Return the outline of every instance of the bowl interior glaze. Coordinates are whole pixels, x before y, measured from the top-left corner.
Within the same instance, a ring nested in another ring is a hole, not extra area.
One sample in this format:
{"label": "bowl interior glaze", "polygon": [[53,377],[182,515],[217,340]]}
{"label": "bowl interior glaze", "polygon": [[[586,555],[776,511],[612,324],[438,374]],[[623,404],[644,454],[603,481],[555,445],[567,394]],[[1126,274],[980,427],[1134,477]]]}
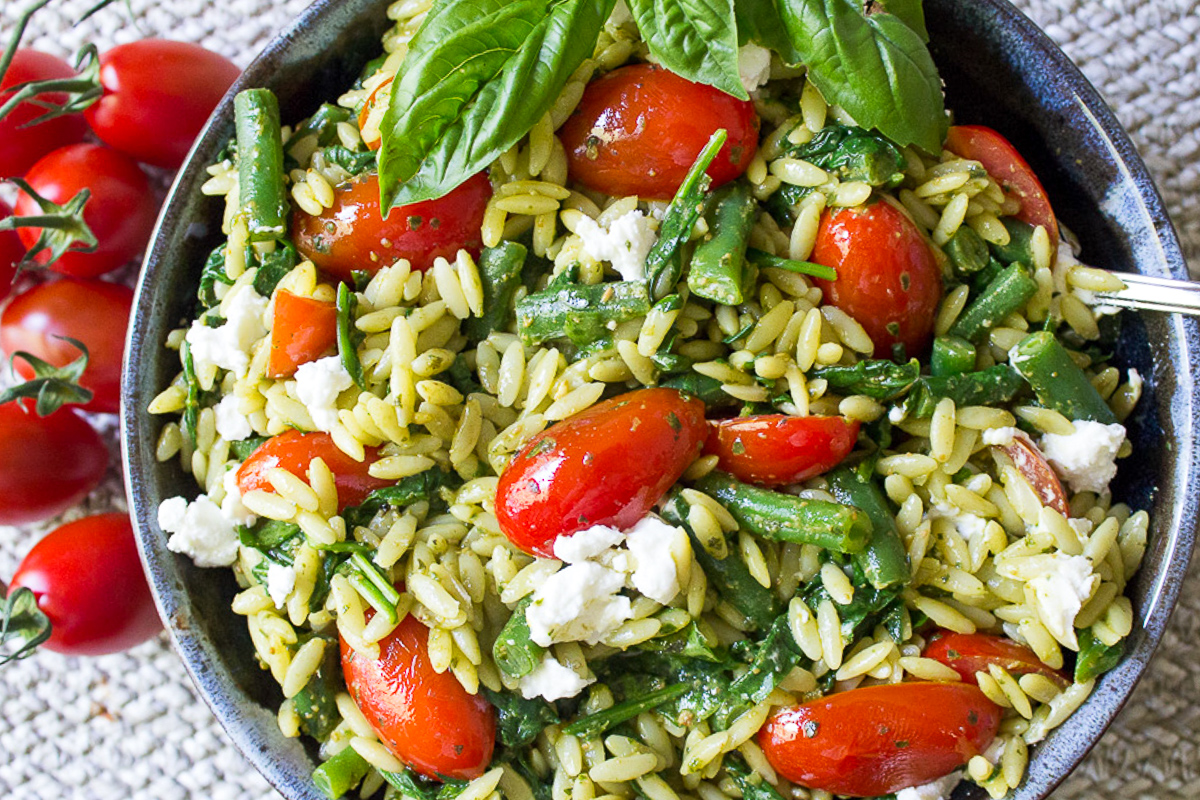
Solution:
{"label": "bowl interior glaze", "polygon": [[[207,126],[172,188],[140,280],[126,351],[122,427],[127,488],[143,559],[161,614],[194,682],[236,745],[278,790],[293,800],[321,799],[309,777],[316,763],[315,748],[280,734],[274,712],[282,698],[274,681],[255,664],[245,623],[228,608],[236,587],[230,570],[201,570],[166,548],[155,511],[164,498],[198,493],[191,481],[174,463],[159,465],[154,456],[160,422],[141,410],[178,372],[177,356],[162,346],[168,332],[188,319],[204,258],[220,242],[221,201],[200,195],[206,168],[233,133],[232,92],[261,85],[277,92],[284,122],[310,115],[323,100],[340,95],[374,54],[387,23],[382,0],[318,0],[248,68]],[[1042,178],[1061,220],[1084,242],[1084,262],[1162,277],[1187,278],[1186,267],[1162,203],[1130,141],[1096,92],[1050,39],[1004,0],[925,0],[931,48],[946,83],[948,103],[960,121],[990,125],[1007,135]],[[1013,800],[1043,798],[1085,756],[1125,702],[1159,641],[1177,597],[1195,539],[1200,472],[1195,443],[1200,402],[1190,369],[1200,350],[1200,326],[1176,315],[1127,315],[1117,347],[1116,363],[1136,367],[1146,380],[1146,393],[1130,428],[1137,456],[1122,463],[1116,487],[1120,497],[1152,512],[1151,537],[1143,568],[1129,589],[1136,615],[1125,661],[1102,679],[1086,705],[1033,752],[1028,777]],[[961,799],[987,796],[980,790],[964,786],[954,796]]]}

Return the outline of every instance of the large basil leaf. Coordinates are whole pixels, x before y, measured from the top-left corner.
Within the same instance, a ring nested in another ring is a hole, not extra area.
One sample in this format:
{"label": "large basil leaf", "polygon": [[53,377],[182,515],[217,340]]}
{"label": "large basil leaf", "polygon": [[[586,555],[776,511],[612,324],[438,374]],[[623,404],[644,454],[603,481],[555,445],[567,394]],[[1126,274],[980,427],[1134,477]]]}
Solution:
{"label": "large basil leaf", "polygon": [[628,0],[629,7],[641,34],[655,59],[670,71],[691,81],[710,85],[741,99],[749,99],[738,72],[738,35],[734,12],[734,0]]}
{"label": "large basil leaf", "polygon": [[777,0],[734,0],[735,11],[739,40],[743,44],[749,41],[774,50],[786,64],[795,65],[800,63],[801,56],[792,43],[779,11]]}
{"label": "large basil leaf", "polygon": [[598,35],[616,0],[437,0],[415,38],[392,87],[391,102],[382,124],[383,140],[379,162],[382,208],[440,197],[488,165],[525,135],[557,99],[571,73],[592,53]]}
{"label": "large basil leaf", "polygon": [[[872,0],[872,4],[876,4],[884,11],[897,17],[921,37],[922,41],[928,42],[929,38],[925,22],[922,0]],[[868,5],[868,14],[872,13]]]}
{"label": "large basil leaf", "polygon": [[900,145],[914,144],[930,152],[939,152],[946,129],[941,83],[933,61],[919,34],[898,17],[888,13],[863,14],[855,0],[788,0],[779,9],[791,40],[807,66],[809,76],[828,102],[840,105],[861,125],[877,130]]}

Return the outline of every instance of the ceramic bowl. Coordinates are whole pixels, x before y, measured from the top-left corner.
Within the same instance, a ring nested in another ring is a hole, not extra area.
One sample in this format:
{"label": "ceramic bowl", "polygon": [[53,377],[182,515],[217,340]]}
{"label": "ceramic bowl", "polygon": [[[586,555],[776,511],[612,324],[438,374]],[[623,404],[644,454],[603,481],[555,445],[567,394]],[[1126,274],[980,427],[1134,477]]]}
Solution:
{"label": "ceramic bowl", "polygon": [[[153,455],[161,422],[142,410],[178,370],[178,357],[161,346],[168,332],[187,319],[204,258],[220,240],[221,201],[200,195],[206,167],[234,132],[232,91],[215,113],[176,180],[145,263],[128,340],[123,390],[123,441],[128,494],[149,579],[168,630],[199,691],[239,749],[278,790],[293,800],[321,798],[309,777],[317,761],[314,746],[281,735],[274,714],[282,698],[272,679],[255,664],[246,625],[228,607],[237,587],[229,570],[202,570],[167,549],[155,513],[163,498],[197,491],[175,463],[159,464]],[[1003,0],[925,0],[932,50],[946,83],[948,102],[960,121],[985,124],[1004,132],[1040,175],[1062,222],[1079,235],[1085,262],[1154,276],[1186,278],[1185,263],[1161,200],[1132,144],[1100,97],[1063,53],[1031,22]],[[1129,590],[1136,615],[1125,661],[1102,679],[1084,707],[1033,751],[1028,776],[1013,800],[1041,799],[1075,767],[1107,728],[1144,672],[1178,596],[1195,537],[1200,481],[1196,446],[1200,397],[1188,366],[1200,360],[1200,331],[1194,321],[1161,314],[1127,315],[1116,358],[1119,364],[1136,367],[1146,379],[1146,393],[1129,428],[1137,456],[1121,466],[1116,494],[1153,515],[1149,545],[1142,568]],[[233,89],[264,85],[277,93],[285,122],[310,115],[322,100],[339,95],[376,51],[387,22],[384,0],[318,0],[259,56]],[[985,797],[981,790],[961,786],[954,797]]]}

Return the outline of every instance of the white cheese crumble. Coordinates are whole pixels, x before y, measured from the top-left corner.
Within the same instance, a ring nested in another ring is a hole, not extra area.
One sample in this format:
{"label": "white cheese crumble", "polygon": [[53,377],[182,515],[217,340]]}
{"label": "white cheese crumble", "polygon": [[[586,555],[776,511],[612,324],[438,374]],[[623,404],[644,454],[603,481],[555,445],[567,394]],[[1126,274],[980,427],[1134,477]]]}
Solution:
{"label": "white cheese crumble", "polygon": [[297,399],[305,405],[317,430],[328,432],[332,430],[337,421],[338,413],[336,402],[339,394],[353,385],[353,380],[336,355],[303,364],[297,370],[295,374]]}
{"label": "white cheese crumble", "polygon": [[1117,452],[1125,438],[1126,432],[1124,427],[1118,423],[1108,424],[1085,420],[1074,422],[1075,432],[1069,435],[1046,434],[1041,437],[1040,447],[1047,460],[1074,492],[1089,491],[1100,493],[1104,491],[1115,476],[1117,471],[1115,460]]}
{"label": "white cheese crumble", "polygon": [[625,585],[625,575],[589,561],[568,566],[550,576],[535,592],[526,613],[532,640],[545,648],[556,642],[579,641],[595,644],[632,617],[631,600],[620,594]]}
{"label": "white cheese crumble", "polygon": [[690,564],[691,554],[690,545],[686,532],[654,515],[648,515],[638,522],[627,533],[626,544],[633,561],[633,571],[630,580],[634,589],[646,596],[664,605],[669,604],[680,591],[681,562]]}
{"label": "white cheese crumble", "polygon": [[1023,435],[1017,428],[1009,426],[1010,427],[991,428],[983,430],[982,440],[985,445],[1002,446],[1006,446],[1011,445],[1016,437]]}
{"label": "white cheese crumble", "polygon": [[896,793],[896,800],[947,800],[961,779],[961,772],[954,772],[944,777],[920,786],[905,788]]}
{"label": "white cheese crumble", "polygon": [[611,221],[606,230],[589,217],[580,216],[574,232],[580,238],[584,254],[598,262],[606,261],[627,281],[645,279],[645,259],[657,239],[657,223],[653,218],[645,216],[640,210],[633,210]]}
{"label": "white cheese crumble", "polygon": [[889,410],[887,415],[890,422],[897,425],[904,421],[907,415],[907,409],[902,405],[894,405]]}
{"label": "white cheese crumble", "polygon": [[1056,553],[1041,558],[1042,571],[1027,582],[1034,595],[1034,603],[1041,621],[1056,640],[1074,650],[1078,650],[1078,643],[1074,627],[1074,620],[1084,604],[1090,597],[1101,578],[1094,573],[1091,561],[1083,556],[1068,556],[1061,553]]}
{"label": "white cheese crumble", "polygon": [[605,550],[620,545],[626,538],[623,532],[607,526],[597,525],[566,536],[561,536],[556,539],[553,548],[554,557],[566,563],[573,564],[589,560],[598,556]]}
{"label": "white cheese crumble", "polygon": [[218,434],[227,442],[241,441],[250,437],[253,432],[249,419],[241,410],[240,398],[231,394],[224,397],[215,407],[216,427]]}
{"label": "white cheese crumble", "polygon": [[225,492],[221,505],[221,512],[226,519],[235,524],[251,526],[256,522],[257,518],[242,502],[242,497],[240,489],[237,483],[237,473],[240,463],[234,462],[228,469],[223,477],[222,486]]}
{"label": "white cheese crumble", "polygon": [[158,508],[158,522],[161,529],[171,534],[167,543],[170,550],[188,555],[200,567],[230,566],[236,559],[239,543],[233,524],[207,495],[202,495],[189,504],[183,497],[174,497],[163,501]]}
{"label": "white cheese crumble", "polygon": [[296,572],[294,567],[271,562],[268,568],[267,575],[267,591],[277,609],[283,608],[289,595],[295,587],[296,579]]}
{"label": "white cheese crumble", "polygon": [[749,42],[738,49],[738,72],[743,86],[748,93],[754,92],[758,88],[768,82],[770,75],[771,51],[756,44]]}
{"label": "white cheese crumble", "polygon": [[519,690],[524,698],[531,699],[539,696],[548,701],[552,701],[575,696],[585,687],[595,682],[595,677],[588,678],[581,676],[569,667],[559,662],[550,653],[545,653],[539,665],[528,675],[520,679]]}
{"label": "white cheese crumble", "polygon": [[194,322],[185,337],[189,344],[194,366],[198,372],[203,373],[214,367],[228,370],[240,376],[245,373],[249,365],[249,352],[252,346],[268,332],[263,321],[268,300],[262,297],[249,285],[244,285],[232,291],[222,303],[221,308],[226,320],[218,327],[208,327],[198,320]]}

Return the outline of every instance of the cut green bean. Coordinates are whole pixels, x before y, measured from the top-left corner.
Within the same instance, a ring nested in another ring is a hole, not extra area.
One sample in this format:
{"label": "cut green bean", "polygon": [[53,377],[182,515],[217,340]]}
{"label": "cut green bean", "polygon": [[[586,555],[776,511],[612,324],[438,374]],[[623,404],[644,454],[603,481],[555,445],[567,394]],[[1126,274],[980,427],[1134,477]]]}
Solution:
{"label": "cut green bean", "polygon": [[531,595],[523,599],[516,607],[500,632],[493,646],[493,657],[496,664],[503,673],[513,678],[520,678],[531,674],[539,664],[546,649],[532,640],[526,612],[532,599]]}
{"label": "cut green bean", "polygon": [[757,219],[758,205],[747,184],[736,181],[716,191],[710,199],[709,235],[696,246],[688,270],[687,285],[693,294],[720,304],[734,306],[743,303],[743,282],[746,250],[751,230]]}
{"label": "cut green bean", "polygon": [[238,149],[239,187],[241,208],[245,212],[251,241],[261,241],[283,237],[286,232],[286,206],[280,117],[277,99],[271,90],[256,88],[244,90],[235,96],[235,120]]}
{"label": "cut green bean", "polygon": [[313,783],[324,795],[332,800],[340,798],[360,783],[371,770],[370,764],[351,747],[347,746],[342,750],[315,769],[312,775]]}
{"label": "cut green bean", "polygon": [[977,353],[975,347],[968,341],[956,336],[941,336],[934,339],[931,351],[930,366],[932,374],[939,377],[962,374],[973,371],[975,366]]}
{"label": "cut green bean", "polygon": [[746,259],[762,268],[775,268],[832,281],[837,279],[837,273],[835,268],[807,261],[796,260],[772,255],[756,248],[749,247],[746,251]]}
{"label": "cut green bean", "polygon": [[973,229],[965,225],[961,225],[943,248],[950,260],[956,274],[964,277],[978,272],[988,266],[989,256],[988,245]]}
{"label": "cut green bean", "polygon": [[586,285],[563,281],[551,285],[541,292],[530,295],[519,302],[516,310],[518,331],[524,344],[535,345],[551,339],[566,338],[580,347],[587,347],[610,336],[610,326],[644,315],[651,309],[651,298],[646,283],[641,281],[625,281]]}
{"label": "cut green bean", "polygon": [[991,251],[1000,262],[1007,264],[1018,262],[1029,264],[1033,263],[1033,254],[1031,240],[1036,227],[1013,217],[1002,217],[1001,221],[1009,234],[1009,242],[1004,245],[990,244]]}
{"label": "cut green bean", "polygon": [[826,476],[830,491],[839,502],[861,509],[869,517],[873,528],[872,536],[864,549],[852,557],[872,586],[879,590],[902,584],[910,579],[911,573],[907,552],[895,523],[894,517],[883,494],[873,482],[861,480],[855,471],[847,467],[839,467]]}
{"label": "cut green bean", "polygon": [[951,329],[950,334],[972,342],[978,341],[1010,314],[1023,308],[1037,291],[1038,285],[1022,262],[1014,262],[1004,269],[962,313]]}
{"label": "cut green bean", "polygon": [[1115,415],[1084,373],[1052,333],[1043,331],[1028,335],[1010,352],[1010,363],[1032,387],[1039,401],[1045,406],[1061,413],[1072,420],[1090,420],[1108,424],[1117,422]]}
{"label": "cut green bean", "polygon": [[520,243],[506,241],[495,247],[484,249],[479,260],[478,269],[483,291],[483,313],[479,316],[471,316],[463,324],[464,332],[471,341],[481,341],[494,331],[506,329],[514,310],[513,301],[517,290],[521,285],[521,276],[528,252],[526,247]]}

